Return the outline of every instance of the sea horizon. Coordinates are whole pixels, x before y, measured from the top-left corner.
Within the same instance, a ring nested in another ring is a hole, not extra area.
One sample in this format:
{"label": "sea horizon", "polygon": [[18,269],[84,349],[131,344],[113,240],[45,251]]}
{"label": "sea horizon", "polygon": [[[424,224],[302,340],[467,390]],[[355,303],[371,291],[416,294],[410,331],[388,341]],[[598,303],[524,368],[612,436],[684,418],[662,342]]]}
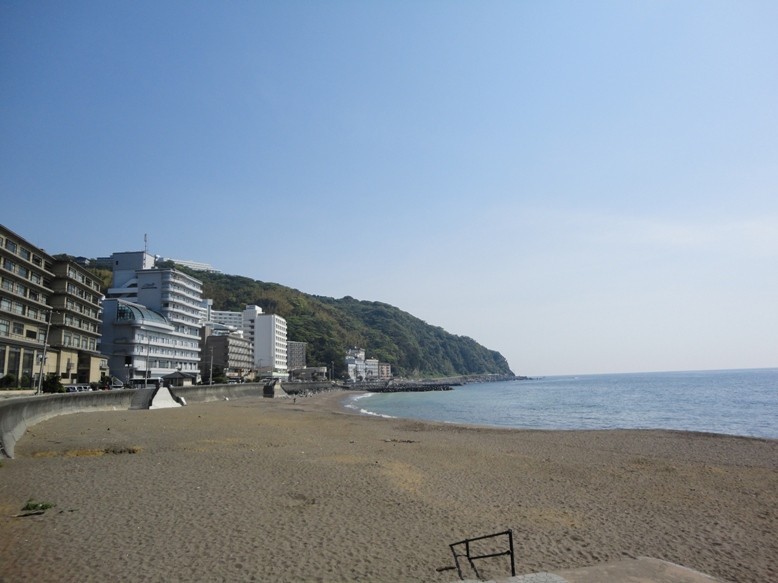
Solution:
{"label": "sea horizon", "polygon": [[590,372],[568,373],[530,374],[518,374],[514,376],[531,379],[555,377],[605,376],[618,375],[634,375],[657,374],[690,373],[710,373],[733,372],[764,371],[774,371],[778,372],[778,366],[769,366],[765,367],[750,367],[728,368],[700,369],[693,368],[687,369],[655,370],[632,371],[622,372]]}

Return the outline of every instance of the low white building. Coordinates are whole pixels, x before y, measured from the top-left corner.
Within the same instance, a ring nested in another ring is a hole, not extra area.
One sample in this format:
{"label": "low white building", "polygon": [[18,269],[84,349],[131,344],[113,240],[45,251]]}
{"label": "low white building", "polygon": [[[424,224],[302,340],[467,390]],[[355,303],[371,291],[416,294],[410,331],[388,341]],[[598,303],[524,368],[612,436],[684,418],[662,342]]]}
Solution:
{"label": "low white building", "polygon": [[345,362],[349,379],[355,382],[385,380],[390,380],[392,376],[391,371],[391,366],[387,363],[382,363],[373,358],[366,358],[365,350],[361,348],[355,347],[348,350],[345,358]]}
{"label": "low white building", "polygon": [[365,349],[356,347],[348,349],[345,359],[345,362],[348,374],[350,380],[355,382],[365,380],[366,376],[365,357]]}

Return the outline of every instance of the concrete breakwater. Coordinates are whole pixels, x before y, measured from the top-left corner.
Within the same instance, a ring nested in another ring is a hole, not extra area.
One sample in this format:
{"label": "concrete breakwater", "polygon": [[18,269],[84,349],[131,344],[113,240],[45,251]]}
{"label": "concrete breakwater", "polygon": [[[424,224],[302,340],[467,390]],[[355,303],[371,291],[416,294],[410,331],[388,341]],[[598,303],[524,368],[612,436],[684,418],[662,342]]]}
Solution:
{"label": "concrete breakwater", "polygon": [[411,392],[444,391],[448,391],[452,390],[452,385],[444,383],[393,383],[383,386],[360,386],[359,388],[375,393]]}

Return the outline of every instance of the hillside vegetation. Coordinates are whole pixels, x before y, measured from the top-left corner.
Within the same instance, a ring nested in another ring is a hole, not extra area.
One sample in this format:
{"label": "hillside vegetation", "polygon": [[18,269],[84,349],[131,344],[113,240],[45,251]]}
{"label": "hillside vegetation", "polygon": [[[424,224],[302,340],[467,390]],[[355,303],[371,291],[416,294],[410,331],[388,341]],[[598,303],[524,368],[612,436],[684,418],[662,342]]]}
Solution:
{"label": "hillside vegetation", "polygon": [[339,299],[311,295],[278,284],[261,282],[246,277],[213,273],[194,272],[178,267],[204,282],[203,297],[213,299],[216,310],[242,311],[246,305],[259,305],[265,313],[281,315],[287,322],[288,340],[307,342],[307,360],[309,366],[328,366],[334,362],[336,375],[341,376],[344,371],[344,356],[347,348],[357,346],[365,349],[367,357],[391,364],[394,376],[417,377],[431,377],[488,374],[512,375],[508,363],[500,353],[483,347],[471,338],[453,335],[438,327],[430,325],[408,313],[390,305],[378,302],[360,301],[350,297]]}

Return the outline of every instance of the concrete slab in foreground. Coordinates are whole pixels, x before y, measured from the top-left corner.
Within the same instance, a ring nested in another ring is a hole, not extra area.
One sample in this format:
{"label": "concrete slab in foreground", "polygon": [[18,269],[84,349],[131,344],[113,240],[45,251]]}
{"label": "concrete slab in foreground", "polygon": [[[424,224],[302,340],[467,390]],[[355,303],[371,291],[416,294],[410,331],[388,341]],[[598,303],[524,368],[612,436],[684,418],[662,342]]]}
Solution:
{"label": "concrete slab in foreground", "polygon": [[646,557],[639,557],[600,565],[569,570],[558,571],[553,573],[540,573],[497,579],[492,583],[722,583],[717,579],[685,567],[657,559]]}

